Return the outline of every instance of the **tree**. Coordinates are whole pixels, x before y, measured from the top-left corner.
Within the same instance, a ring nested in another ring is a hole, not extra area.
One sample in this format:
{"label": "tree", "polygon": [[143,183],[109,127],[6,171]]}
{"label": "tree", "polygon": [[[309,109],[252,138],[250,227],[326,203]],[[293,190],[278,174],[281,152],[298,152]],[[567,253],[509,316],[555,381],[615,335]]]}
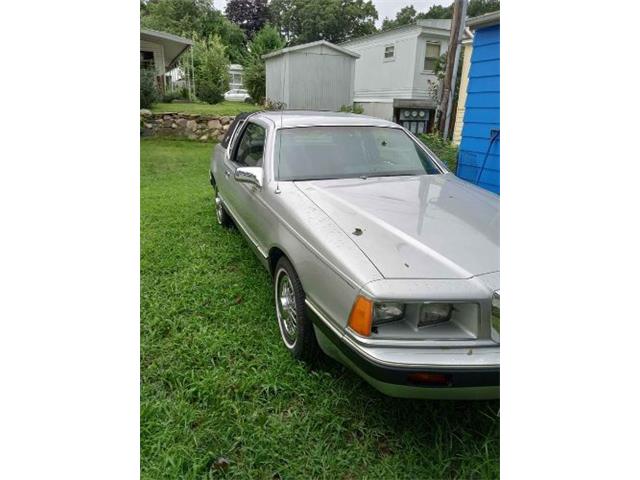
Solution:
{"label": "tree", "polygon": [[290,44],[295,45],[324,39],[334,43],[338,43],[354,37],[358,37],[376,32],[375,22],[378,18],[378,13],[371,0],[272,0],[270,5],[271,15],[274,23]]}
{"label": "tree", "polygon": [[220,102],[223,98],[224,92],[228,89],[229,79],[229,62],[225,52],[225,48],[219,36],[215,35],[211,37],[203,39],[196,39],[193,46],[194,74],[196,96],[201,100],[211,104]]}
{"label": "tree", "polygon": [[500,10],[500,4],[499,0],[471,0],[468,5],[467,10],[467,17],[474,17],[485,14],[491,12]]}
{"label": "tree", "polygon": [[229,0],[226,5],[225,12],[227,18],[242,28],[246,32],[247,36],[252,37],[267,23],[269,14],[268,9],[267,0]]}
{"label": "tree", "polygon": [[[499,0],[470,0],[467,9],[467,17],[475,17],[487,13],[500,10],[500,4]],[[446,7],[438,5],[434,5],[425,13],[421,13],[416,16],[416,19],[451,19],[453,15],[453,3]]]}
{"label": "tree", "polygon": [[190,38],[194,36],[201,38],[206,38],[214,35],[218,35],[223,44],[227,47],[226,51],[230,61],[234,63],[242,63],[246,50],[246,38],[242,28],[228,20],[222,13],[214,8],[211,0],[149,0],[140,2],[141,27],[172,33]]}
{"label": "tree", "polygon": [[413,5],[403,7],[398,13],[397,11],[395,20],[393,20],[386,18],[383,21],[381,29],[382,31],[386,30],[400,26],[410,24],[415,22],[416,15],[416,11]]}
{"label": "tree", "polygon": [[263,103],[266,93],[266,82],[265,63],[261,56],[271,52],[283,48],[285,44],[277,29],[267,24],[256,34],[250,45],[250,55],[245,66],[244,75],[244,84],[253,100],[259,103]]}

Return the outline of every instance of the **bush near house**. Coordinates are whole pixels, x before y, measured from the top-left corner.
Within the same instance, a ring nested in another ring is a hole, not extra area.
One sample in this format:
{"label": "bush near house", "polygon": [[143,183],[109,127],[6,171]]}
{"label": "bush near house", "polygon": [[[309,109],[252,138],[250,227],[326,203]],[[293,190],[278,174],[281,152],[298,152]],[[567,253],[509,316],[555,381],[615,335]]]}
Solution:
{"label": "bush near house", "polygon": [[428,134],[423,134],[419,135],[420,140],[430,149],[435,153],[438,158],[443,161],[452,172],[455,173],[457,169],[457,162],[458,148],[447,140],[442,138],[438,133],[430,133]]}
{"label": "bush near house", "polygon": [[362,106],[353,104],[355,105],[343,105],[341,106],[339,111],[342,112],[352,113],[359,114],[363,114],[364,110]]}
{"label": "bush near house", "polygon": [[156,83],[155,74],[154,69],[140,69],[140,108],[149,108],[159,99],[159,94]]}

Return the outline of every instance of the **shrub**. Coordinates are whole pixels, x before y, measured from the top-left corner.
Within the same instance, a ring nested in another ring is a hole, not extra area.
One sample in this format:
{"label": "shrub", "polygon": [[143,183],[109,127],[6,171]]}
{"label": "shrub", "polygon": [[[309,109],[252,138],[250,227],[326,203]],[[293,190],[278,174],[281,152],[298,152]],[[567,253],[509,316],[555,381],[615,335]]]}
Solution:
{"label": "shrub", "polygon": [[248,91],[252,99],[258,103],[262,103],[265,101],[266,87],[266,76],[264,60],[253,58],[245,65],[244,74],[244,86]]}
{"label": "shrub", "polygon": [[225,47],[217,35],[207,39],[194,41],[194,75],[196,95],[201,100],[210,104],[219,103],[223,98],[224,94],[228,88],[229,80],[229,75],[228,71],[229,63],[225,53]]}
{"label": "shrub", "polygon": [[443,139],[438,133],[430,133],[428,134],[423,134],[419,135],[420,140],[435,153],[438,158],[443,161],[452,172],[455,173],[457,168],[457,160],[458,148],[447,140]]}
{"label": "shrub", "polygon": [[269,99],[265,99],[264,102],[263,107],[264,105],[265,110],[283,110],[286,108],[286,104],[283,102],[276,101]]}
{"label": "shrub", "polygon": [[361,114],[363,114],[364,110],[362,106],[361,105],[357,105],[353,104],[355,105],[343,105],[341,106],[339,111],[342,112]]}
{"label": "shrub", "polygon": [[162,102],[166,103],[170,103],[174,100],[182,98],[181,93],[181,92],[177,90],[169,92],[165,92],[162,97]]}
{"label": "shrub", "polygon": [[155,72],[153,69],[140,68],[140,108],[150,108],[158,99],[159,95],[156,83]]}

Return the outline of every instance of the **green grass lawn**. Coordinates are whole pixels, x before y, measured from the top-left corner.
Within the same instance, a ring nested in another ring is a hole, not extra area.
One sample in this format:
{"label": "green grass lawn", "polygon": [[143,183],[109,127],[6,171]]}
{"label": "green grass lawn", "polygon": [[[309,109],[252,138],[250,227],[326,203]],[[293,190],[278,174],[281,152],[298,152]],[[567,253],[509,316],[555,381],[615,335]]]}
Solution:
{"label": "green grass lawn", "polygon": [[[141,146],[141,473],[143,479],[214,478],[273,479],[499,478],[499,402],[414,401],[384,397],[347,370],[328,360],[315,371],[292,359],[281,343],[273,306],[271,280],[237,230],[225,230],[215,222],[211,188],[208,182],[208,164],[213,145],[179,140],[142,139]],[[215,466],[219,456],[231,462],[225,471]]]}
{"label": "green grass lawn", "polygon": [[151,110],[157,113],[175,112],[182,113],[189,113],[202,115],[221,116],[234,116],[242,112],[251,112],[261,110],[262,106],[240,102],[235,102],[224,101],[212,105],[204,103],[160,103],[154,104]]}

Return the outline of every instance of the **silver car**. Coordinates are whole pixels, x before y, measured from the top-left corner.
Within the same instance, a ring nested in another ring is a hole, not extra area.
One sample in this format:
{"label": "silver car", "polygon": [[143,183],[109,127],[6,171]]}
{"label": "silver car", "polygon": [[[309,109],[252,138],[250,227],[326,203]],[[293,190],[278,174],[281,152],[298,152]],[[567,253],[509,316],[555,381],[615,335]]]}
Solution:
{"label": "silver car", "polygon": [[338,113],[288,111],[255,113],[237,116],[225,139],[215,147],[209,177],[214,189],[217,220],[223,226],[236,225],[274,279],[274,300],[283,345],[299,360],[312,361],[322,352],[346,365],[379,391],[395,397],[468,399],[499,398],[499,197],[456,177],[412,134],[395,123],[361,115]]}
{"label": "silver car", "polygon": [[224,95],[224,99],[227,101],[243,102],[247,103],[251,101],[251,97],[247,90],[243,89],[234,89],[227,91]]}

